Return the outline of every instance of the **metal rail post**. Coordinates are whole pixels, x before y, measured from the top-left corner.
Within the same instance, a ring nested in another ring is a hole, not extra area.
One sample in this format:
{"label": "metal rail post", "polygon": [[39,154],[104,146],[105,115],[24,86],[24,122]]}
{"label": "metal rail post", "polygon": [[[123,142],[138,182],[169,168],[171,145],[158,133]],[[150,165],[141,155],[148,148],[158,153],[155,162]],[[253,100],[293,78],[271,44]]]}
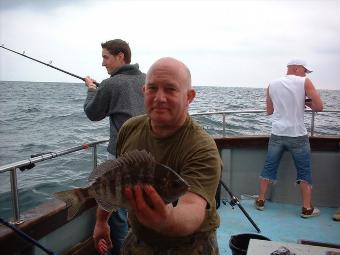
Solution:
{"label": "metal rail post", "polygon": [[93,164],[93,168],[94,170],[97,166],[97,145],[95,144],[94,143],[92,153]]}
{"label": "metal rail post", "polygon": [[311,126],[311,136],[314,136],[314,125],[315,117],[315,113],[316,112],[312,111]]}
{"label": "metal rail post", "polygon": [[15,224],[19,224],[23,222],[24,221],[20,219],[20,214],[18,197],[17,178],[16,172],[16,168],[14,167],[10,172],[10,179],[11,187],[12,201],[13,205],[12,206],[14,218],[12,219],[11,223]]}
{"label": "metal rail post", "polygon": [[225,122],[225,113],[222,114],[223,120],[223,135],[222,133],[223,137],[225,137],[225,125],[226,127]]}

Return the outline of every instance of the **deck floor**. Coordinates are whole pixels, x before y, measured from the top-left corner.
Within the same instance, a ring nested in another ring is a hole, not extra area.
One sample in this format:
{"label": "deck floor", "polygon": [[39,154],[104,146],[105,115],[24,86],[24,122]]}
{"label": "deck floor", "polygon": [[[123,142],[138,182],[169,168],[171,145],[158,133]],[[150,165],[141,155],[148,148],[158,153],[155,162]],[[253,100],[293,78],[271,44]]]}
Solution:
{"label": "deck floor", "polygon": [[340,245],[340,221],[333,221],[332,216],[337,208],[331,208],[319,207],[321,212],[320,216],[306,219],[300,218],[300,213],[301,207],[294,205],[275,203],[266,200],[265,211],[260,211],[254,208],[254,199],[245,199],[240,201],[240,203],[262,232],[258,233],[237,205],[233,208],[227,203],[225,206],[222,202],[218,210],[221,220],[220,226],[217,232],[220,255],[233,255],[229,245],[230,236],[246,233],[259,234],[268,237],[270,240],[283,242],[296,243],[300,240],[305,240],[329,243]]}

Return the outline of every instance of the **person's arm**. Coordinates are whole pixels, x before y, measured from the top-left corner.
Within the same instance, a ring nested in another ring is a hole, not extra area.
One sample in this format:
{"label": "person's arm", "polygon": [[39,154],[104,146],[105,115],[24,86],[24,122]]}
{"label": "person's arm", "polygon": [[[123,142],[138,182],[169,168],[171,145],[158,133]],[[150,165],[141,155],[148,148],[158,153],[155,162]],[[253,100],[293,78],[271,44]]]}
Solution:
{"label": "person's arm", "polygon": [[168,224],[164,224],[161,230],[164,234],[169,233],[177,236],[182,234],[183,235],[188,235],[193,233],[200,227],[204,220],[206,211],[207,201],[200,196],[196,194],[191,192],[187,192],[184,196],[179,199],[177,206],[173,208],[171,216],[168,220]]}
{"label": "person's arm", "polygon": [[108,224],[108,220],[111,214],[111,213],[104,210],[98,207],[96,213],[96,222],[95,227],[93,233],[93,238],[95,246],[97,250],[100,254],[104,254],[106,251],[111,249],[112,247],[112,242],[110,236],[110,228]]}
{"label": "person's arm", "polygon": [[[92,79],[90,78],[85,78],[87,82],[86,83],[87,88],[88,86],[88,90],[86,99],[84,103],[84,111],[87,117],[92,121],[99,121],[103,119],[108,115],[110,108],[112,95],[111,91],[108,86],[109,84],[107,80],[104,80],[98,88],[94,84]],[[94,87],[96,87],[97,88],[95,90]]]}
{"label": "person's arm", "polygon": [[319,94],[316,90],[312,82],[309,78],[306,78],[305,81],[305,88],[306,96],[311,99],[311,101],[306,103],[306,106],[310,107],[313,110],[319,112],[319,111],[323,111],[323,103]]}
{"label": "person's arm", "polygon": [[[203,222],[205,217],[205,210],[207,205],[207,201],[197,194],[190,192],[185,193],[179,200],[176,206],[174,207],[170,204],[166,205],[153,187],[149,185],[142,187],[138,185],[133,188],[125,188],[125,195],[133,209],[136,216],[142,224],[158,232],[168,236],[185,236],[194,233],[200,226]],[[152,208],[147,204],[143,196],[143,189],[144,191],[144,196],[147,196],[152,203]]]}
{"label": "person's arm", "polygon": [[273,114],[274,110],[273,103],[270,97],[269,91],[269,87],[268,85],[266,92],[266,110],[268,115],[269,115]]}

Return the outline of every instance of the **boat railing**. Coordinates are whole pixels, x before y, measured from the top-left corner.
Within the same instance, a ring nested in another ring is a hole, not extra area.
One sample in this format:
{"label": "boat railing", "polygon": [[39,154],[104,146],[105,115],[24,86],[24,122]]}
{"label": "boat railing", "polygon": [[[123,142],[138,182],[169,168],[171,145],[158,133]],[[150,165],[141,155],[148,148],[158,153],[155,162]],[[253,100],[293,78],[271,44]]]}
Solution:
{"label": "boat railing", "polygon": [[[196,117],[194,116],[213,115],[222,115],[222,136],[225,137],[226,135],[226,126],[227,128],[226,118],[228,115],[248,113],[252,113],[256,114],[261,113],[266,113],[266,110],[248,110],[244,109],[246,110],[238,110],[220,111],[210,112],[194,113],[190,113],[190,115]],[[307,113],[311,113],[310,134],[312,136],[314,136],[315,130],[315,115],[317,114],[330,113],[340,113],[340,110],[324,110],[321,112],[316,112],[306,108],[305,112]]]}
{"label": "boat railing", "polygon": [[35,163],[51,159],[78,151],[87,149],[92,148],[92,158],[93,168],[97,167],[97,145],[103,143],[108,142],[108,140],[102,140],[94,142],[81,144],[81,145],[54,152],[50,152],[36,155],[32,155],[30,159],[20,161],[6,165],[0,166],[0,173],[10,172],[10,179],[12,202],[13,219],[10,221],[15,224],[19,224],[24,221],[20,218],[19,201],[17,180],[17,171],[18,169],[22,171],[33,168],[35,165]]}
{"label": "boat railing", "polygon": [[[22,222],[20,218],[19,201],[18,197],[17,174],[18,169],[22,171],[33,167],[35,163],[55,158],[63,155],[82,150],[87,149],[92,147],[92,158],[93,168],[97,167],[97,145],[103,143],[108,142],[108,140],[102,140],[94,142],[83,144],[78,146],[55,152],[50,152],[37,155],[32,155],[30,159],[24,160],[10,164],[5,165],[0,167],[0,174],[6,172],[10,171],[10,179],[12,202],[12,206],[13,216],[12,223],[18,224]],[[222,134],[224,138],[226,135],[226,125],[227,127],[226,117],[233,114],[239,114],[248,113],[261,114],[267,112],[264,110],[232,110],[228,111],[205,112],[199,113],[190,113],[191,116],[201,116],[222,115],[222,127],[223,129]],[[314,128],[315,116],[316,112],[309,110],[305,111],[312,114],[310,131],[311,129],[311,136],[315,135],[314,134]],[[320,113],[327,113],[331,112],[336,113],[340,113],[340,110],[325,110]]]}

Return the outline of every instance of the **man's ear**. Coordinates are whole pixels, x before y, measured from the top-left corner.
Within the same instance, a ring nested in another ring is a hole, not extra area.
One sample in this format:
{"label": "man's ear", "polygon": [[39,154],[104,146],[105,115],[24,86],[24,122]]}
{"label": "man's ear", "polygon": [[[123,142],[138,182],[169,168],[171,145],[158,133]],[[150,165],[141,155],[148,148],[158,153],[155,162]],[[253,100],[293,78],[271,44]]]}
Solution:
{"label": "man's ear", "polygon": [[192,102],[196,95],[196,93],[194,89],[190,89],[187,93],[188,99],[188,104],[190,104]]}
{"label": "man's ear", "polygon": [[117,55],[117,56],[119,59],[121,61],[125,63],[125,59],[124,61],[125,57],[125,56],[123,52],[119,52]]}

